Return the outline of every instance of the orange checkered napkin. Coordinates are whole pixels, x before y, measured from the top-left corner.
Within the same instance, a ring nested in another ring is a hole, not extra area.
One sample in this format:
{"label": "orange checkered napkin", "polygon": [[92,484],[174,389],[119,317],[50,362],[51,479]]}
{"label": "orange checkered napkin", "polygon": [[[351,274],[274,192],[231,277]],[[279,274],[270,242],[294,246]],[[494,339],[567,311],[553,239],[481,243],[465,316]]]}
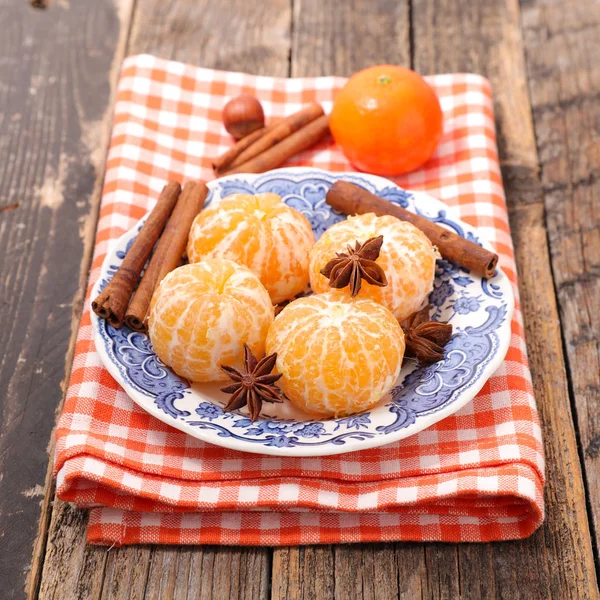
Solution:
{"label": "orange checkered napkin", "polygon": [[[405,188],[423,190],[457,208],[463,220],[478,228],[500,254],[500,264],[512,282],[517,300],[512,325],[512,341],[505,361],[472,402],[436,425],[401,442],[366,451],[319,458],[286,458],[242,453],[206,444],[169,427],[138,408],[104,369],[94,347],[88,297],[109,246],[151,208],[166,180],[211,179],[210,160],[232,144],[219,119],[225,100],[244,91],[257,94],[271,118],[290,114],[312,100],[322,103],[327,111],[344,80],[334,77],[282,79],[202,69],[143,55],[128,58],[124,64],[116,98],[115,115],[87,300],[80,325],[66,403],[58,426],[55,465],[58,497],[90,509],[88,541],[101,544],[161,543],[274,545],[399,540],[484,541],[520,538],[531,534],[543,520],[544,463],[540,431],[528,367],[513,254],[497,154],[490,85],[483,77],[469,74],[440,75],[427,78],[440,97],[445,119],[445,134],[434,157],[420,170],[395,180]],[[288,162],[337,171],[353,169],[333,142],[327,141]]]}

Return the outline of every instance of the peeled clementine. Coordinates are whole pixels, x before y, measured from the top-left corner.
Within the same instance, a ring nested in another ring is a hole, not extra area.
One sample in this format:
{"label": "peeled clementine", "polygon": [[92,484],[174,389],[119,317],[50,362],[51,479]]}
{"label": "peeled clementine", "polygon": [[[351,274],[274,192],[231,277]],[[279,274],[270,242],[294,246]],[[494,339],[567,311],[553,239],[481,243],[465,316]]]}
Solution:
{"label": "peeled clementine", "polygon": [[248,345],[256,355],[263,356],[266,336],[275,314],[268,293],[255,274],[245,267],[224,259],[206,259],[198,263],[181,266],[170,273],[161,281],[152,298],[148,325],[151,342],[158,357],[178,374],[192,381],[199,382],[218,381],[228,379],[219,366],[225,364],[241,367],[244,354],[244,344]]}
{"label": "peeled clementine", "polygon": [[405,347],[404,333],[392,313],[383,306],[369,299],[351,298],[340,290],[297,299],[285,307],[272,323],[266,341],[267,353],[277,352],[276,369],[282,376],[278,383],[292,403],[308,413],[320,416],[343,416],[369,409],[392,389],[400,373]]}
{"label": "peeled clementine", "polygon": [[303,214],[285,204],[276,193],[261,193],[256,195],[242,194],[233,194],[200,212],[193,222],[189,236],[187,251],[190,262],[194,263],[206,258],[225,258],[248,267],[257,275],[269,293],[274,304],[292,298],[305,289],[308,283],[308,254],[315,241],[311,225]]}
{"label": "peeled clementine", "polygon": [[[415,226],[389,215],[377,216],[373,212],[349,218],[333,225],[323,234],[310,253],[310,281],[312,290],[317,294],[330,291],[329,280],[320,273],[323,267],[340,252],[345,252],[348,246],[354,246],[357,241],[361,243],[379,235],[383,235],[383,244],[376,262],[384,271],[387,281],[386,287],[379,287],[363,281],[357,298],[368,298],[383,305],[391,311],[398,320],[402,321],[421,308],[433,287],[437,254],[429,239]],[[350,287],[339,290],[346,295],[350,296]]]}
{"label": "peeled clementine", "polygon": [[351,163],[360,170],[380,175],[398,175],[418,168],[430,158],[438,145],[443,131],[443,118],[439,101],[434,91],[420,75],[407,68],[391,65],[381,65],[365,69],[352,76],[336,97],[329,121],[331,133]]}

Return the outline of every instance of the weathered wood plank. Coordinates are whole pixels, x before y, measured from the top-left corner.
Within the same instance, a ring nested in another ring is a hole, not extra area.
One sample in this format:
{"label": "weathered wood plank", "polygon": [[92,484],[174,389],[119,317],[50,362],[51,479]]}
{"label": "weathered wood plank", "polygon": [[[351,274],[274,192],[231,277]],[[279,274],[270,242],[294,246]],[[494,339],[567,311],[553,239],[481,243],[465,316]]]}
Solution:
{"label": "weathered wood plank", "polygon": [[[0,577],[3,598],[23,598],[26,573],[31,570],[31,589],[37,588],[49,512],[49,498],[43,498],[48,464],[48,445],[65,374],[65,357],[70,346],[73,306],[79,309],[90,249],[84,234],[90,220],[95,221],[98,200],[97,179],[101,173],[108,132],[107,109],[114,75],[113,60],[119,49],[119,35],[124,15],[112,0],[99,0],[93,3],[54,2],[45,10],[36,10],[27,2],[0,1],[0,20],[5,26],[0,39],[0,282],[0,390],[0,539]],[[41,513],[41,531],[31,560]]]}
{"label": "weathered wood plank", "polygon": [[460,580],[460,573],[458,561],[458,549],[455,545],[437,544],[427,544],[424,549],[425,560],[426,568],[423,574],[422,586],[425,590],[425,595],[431,598],[443,600],[450,600],[461,597]]}
{"label": "weathered wood plank", "polygon": [[334,587],[336,600],[342,600],[346,598],[362,598],[366,600],[386,600],[401,597],[413,598],[422,597],[421,578],[425,569],[423,549],[417,545],[370,544],[362,546],[342,545],[334,547],[335,573]]}
{"label": "weathered wood plank", "polygon": [[238,71],[275,76],[289,76],[288,58],[290,50],[291,0],[274,0],[252,3],[245,0],[229,0],[214,3],[209,0],[139,0],[133,21],[129,54],[147,52],[162,57],[209,68]]}
{"label": "weathered wood plank", "polygon": [[539,182],[536,177],[538,166],[527,88],[519,21],[518,5],[515,0],[502,0],[498,2],[487,0],[472,2],[468,0],[412,0],[413,47],[414,69],[424,74],[470,71],[488,76],[492,80],[498,145],[504,176],[508,187],[518,185],[520,203],[539,201]]}
{"label": "weathered wood plank", "polygon": [[364,544],[354,545],[291,547],[275,549],[273,556],[272,575],[272,599],[301,600],[344,600],[348,598],[363,598],[369,600],[390,600],[400,598],[420,598],[433,595],[428,592],[428,579],[433,585],[439,573],[436,565],[427,565],[425,559],[425,546],[418,544]]}
{"label": "weathered wood plank", "polygon": [[102,583],[102,591],[101,600],[112,600],[118,598],[128,598],[132,600],[140,600],[144,598],[149,573],[150,563],[149,557],[151,549],[147,546],[126,547],[109,549],[103,548],[97,550],[105,550],[106,561],[102,569],[97,569],[94,574],[100,576]]}
{"label": "weathered wood plank", "polygon": [[335,595],[334,575],[335,571],[334,546],[318,546],[279,548],[274,550],[272,566],[272,600],[280,599],[293,600],[334,600]]}
{"label": "weathered wood plank", "polygon": [[[84,515],[59,502],[50,524],[47,556],[39,598],[95,598],[122,600],[131,598],[242,599],[267,598],[269,593],[271,552],[267,549],[223,548],[198,547],[184,548],[152,546],[112,549],[88,547],[84,549],[85,529]],[[227,5],[187,0],[137,0],[127,46],[127,54],[147,52],[166,58],[184,61],[200,66],[284,76],[288,75],[290,43],[291,7],[289,0],[278,0],[262,5],[251,5],[241,0],[230,0]],[[94,226],[88,228],[86,240],[89,245],[93,244]],[[61,596],[62,590],[68,590],[76,595]]]}
{"label": "weathered wood plank", "polygon": [[500,566],[494,566],[492,545],[463,545],[458,549],[457,556],[458,562],[457,569],[459,577],[453,585],[457,587],[461,598],[472,598],[491,599],[503,597],[502,593],[506,596],[511,597],[510,590],[518,589],[518,583],[519,573],[515,572],[506,574],[512,577],[512,581],[506,581],[500,588],[496,588],[495,578],[489,576],[483,579],[482,574],[489,573],[495,568],[501,571],[505,570]]}
{"label": "weathered wood plank", "polygon": [[[104,573],[108,551],[104,547],[86,546],[85,533],[87,521],[87,512],[76,509],[59,500],[55,500],[52,515],[39,590],[39,595],[33,589],[28,597],[49,600],[62,600],[66,599],[93,600],[99,599],[102,591]],[[85,577],[80,576],[85,572]]]}
{"label": "weathered wood plank", "polygon": [[500,155],[508,202],[520,281],[520,289],[533,379],[544,432],[547,461],[548,485],[546,492],[547,518],[543,526],[534,536],[522,542],[481,546],[460,546],[458,550],[460,582],[486,581],[486,586],[472,591],[475,597],[483,597],[491,586],[498,596],[528,598],[597,598],[598,593],[585,505],[585,497],[571,412],[552,276],[550,269],[536,147],[527,92],[523,47],[519,26],[519,8],[514,0],[487,0],[476,3],[447,0],[416,0],[413,4],[413,30],[415,66],[419,72],[472,71],[484,74],[491,80],[494,92]]}
{"label": "weathered wood plank", "polygon": [[[410,64],[409,17],[409,2],[355,0],[341,3],[334,0],[295,0],[291,63],[291,76],[349,75],[370,65],[382,63]],[[421,597],[423,578],[426,568],[424,551],[418,545],[366,544],[368,545],[321,546],[273,549],[273,600],[322,598],[326,599],[367,598],[380,600],[398,598],[401,591],[408,597]]]}
{"label": "weathered wood plank", "polygon": [[291,65],[291,77],[333,75],[349,77],[358,70],[377,64],[388,63],[410,65],[410,47],[409,36],[410,24],[409,1],[371,0],[352,0],[341,3],[330,0],[294,0],[294,5]]}
{"label": "weathered wood plank", "polygon": [[[148,600],[170,599],[177,600],[217,600],[267,598],[270,585],[270,561],[263,548],[193,547],[160,547],[150,549],[149,562],[145,556],[142,562],[149,565],[149,573],[147,579],[144,598]],[[123,555],[119,560],[131,556],[131,548],[122,548]],[[110,598],[130,598],[125,592]]]}
{"label": "weathered wood plank", "polygon": [[538,1],[523,3],[522,16],[529,85],[545,201],[547,229],[571,384],[576,406],[576,419],[583,452],[588,496],[597,544],[600,536],[600,241],[600,70],[597,63],[600,52],[600,4],[588,0],[578,2]]}

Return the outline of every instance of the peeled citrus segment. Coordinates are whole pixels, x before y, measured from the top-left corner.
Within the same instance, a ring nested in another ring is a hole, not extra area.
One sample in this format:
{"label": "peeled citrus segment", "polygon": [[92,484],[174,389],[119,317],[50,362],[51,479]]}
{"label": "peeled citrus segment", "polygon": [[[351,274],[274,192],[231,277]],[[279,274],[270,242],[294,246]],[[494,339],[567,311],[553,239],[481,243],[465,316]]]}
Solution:
{"label": "peeled citrus segment", "polygon": [[277,194],[265,193],[256,195],[234,194],[224,198],[216,205],[208,207],[197,216],[191,228],[187,251],[190,262],[197,262],[205,258],[226,258],[248,267],[259,277],[275,304],[294,297],[306,288],[309,280],[308,269],[308,254],[315,241],[311,226],[304,215],[286,205]]}
{"label": "peeled citrus segment", "polygon": [[[349,218],[330,227],[313,247],[310,253],[310,281],[312,289],[315,293],[325,292],[331,289],[327,278],[320,273],[324,266],[340,252],[346,252],[348,244],[354,246],[356,241],[362,243],[376,236],[383,235],[383,244],[376,262],[384,271],[388,285],[382,288],[363,281],[357,298],[369,298],[384,305],[401,321],[421,308],[433,286],[437,253],[430,241],[420,230],[411,224],[390,216],[376,216],[373,212],[358,216]],[[343,291],[349,295],[351,290],[345,287]]]}
{"label": "peeled citrus segment", "polygon": [[148,324],[150,337],[155,351],[161,360],[178,374],[192,381],[201,382],[226,380],[227,376],[220,370],[221,363],[241,367],[243,360],[243,347],[245,342],[258,357],[264,355],[265,339],[270,325],[274,317],[274,311],[268,293],[255,274],[248,269],[229,260],[219,259],[208,259],[201,262],[180,267],[167,275],[154,293],[151,304]]}
{"label": "peeled citrus segment", "polygon": [[277,353],[276,369],[283,375],[278,383],[293,404],[311,414],[322,416],[343,416],[366,410],[375,404],[392,389],[399,375],[405,348],[404,335],[395,317],[382,305],[367,299],[352,299],[340,290],[298,299],[284,308],[271,325],[266,341],[266,353]]}

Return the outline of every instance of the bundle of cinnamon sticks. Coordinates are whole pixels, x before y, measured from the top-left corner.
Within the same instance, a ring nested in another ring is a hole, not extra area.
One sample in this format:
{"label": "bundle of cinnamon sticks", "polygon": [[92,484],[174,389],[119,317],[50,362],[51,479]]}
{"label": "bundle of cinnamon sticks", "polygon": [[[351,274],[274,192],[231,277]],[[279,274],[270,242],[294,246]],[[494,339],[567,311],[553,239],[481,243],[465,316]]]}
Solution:
{"label": "bundle of cinnamon sticks", "polygon": [[329,133],[328,118],[325,114],[320,104],[314,103],[293,114],[277,121],[252,133],[238,141],[230,150],[213,161],[213,169],[217,177],[237,173],[261,173],[280,166],[285,160],[310,147],[322,139]]}
{"label": "bundle of cinnamon sticks", "polygon": [[[179,182],[171,181],[163,189],[155,207],[149,215],[114,276],[104,289],[92,303],[92,308],[99,317],[107,319],[112,326],[118,328],[124,323],[133,330],[142,332],[147,330],[147,321],[150,302],[155,289],[166,275],[177,267],[180,263],[187,244],[188,235],[193,221],[202,208],[208,194],[208,187],[202,182],[187,182],[182,191]],[[151,257],[146,270],[140,280],[141,273],[152,252]]]}

